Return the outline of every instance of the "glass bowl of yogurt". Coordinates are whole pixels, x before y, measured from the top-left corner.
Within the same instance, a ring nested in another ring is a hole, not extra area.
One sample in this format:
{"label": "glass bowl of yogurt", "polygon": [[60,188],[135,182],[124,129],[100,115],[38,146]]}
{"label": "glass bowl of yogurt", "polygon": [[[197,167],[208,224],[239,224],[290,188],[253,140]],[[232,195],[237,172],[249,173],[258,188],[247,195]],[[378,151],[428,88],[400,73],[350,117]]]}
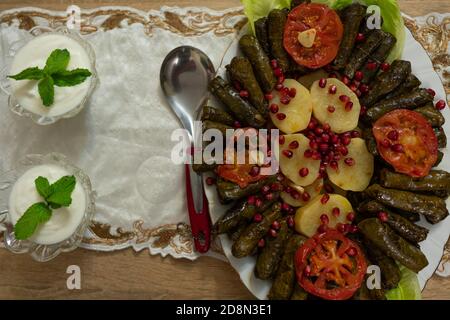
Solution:
{"label": "glass bowl of yogurt", "polygon": [[[33,259],[42,262],[49,261],[63,252],[68,252],[77,248],[81,242],[85,232],[91,221],[95,208],[95,193],[92,189],[90,179],[83,171],[72,164],[62,154],[52,153],[47,155],[28,155],[17,163],[15,168],[0,175],[0,231],[4,231],[3,241],[6,248],[15,253],[30,253]],[[35,180],[40,176],[47,178],[50,184],[65,176],[71,176],[75,177],[76,183],[71,195],[72,201],[71,206],[53,209],[49,221],[39,224],[32,236],[25,240],[18,240],[15,236],[15,225],[19,219],[31,205],[43,201],[42,197],[38,192],[35,185]]]}
{"label": "glass bowl of yogurt", "polygon": [[[21,116],[29,117],[38,124],[43,125],[52,124],[61,119],[74,117],[85,107],[97,84],[98,79],[95,67],[95,54],[90,44],[81,37],[77,32],[64,27],[53,29],[45,27],[34,27],[22,39],[12,44],[6,54],[6,65],[1,71],[0,89],[9,96],[8,102],[11,111]],[[7,75],[14,75],[28,68],[37,67],[43,69],[49,56],[56,49],[67,49],[70,53],[70,59],[67,69],[72,70],[78,68],[88,69],[92,74],[82,83],[74,86],[62,87],[54,86],[54,103],[48,107],[44,106],[38,91],[38,80],[13,80]]]}

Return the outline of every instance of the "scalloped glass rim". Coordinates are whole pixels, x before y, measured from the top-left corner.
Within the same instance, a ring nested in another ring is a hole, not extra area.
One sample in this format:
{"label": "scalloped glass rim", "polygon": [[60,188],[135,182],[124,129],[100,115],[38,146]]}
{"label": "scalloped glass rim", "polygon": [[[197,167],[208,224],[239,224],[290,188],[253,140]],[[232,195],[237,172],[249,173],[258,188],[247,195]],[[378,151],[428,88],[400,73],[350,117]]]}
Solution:
{"label": "scalloped glass rim", "polygon": [[[99,81],[95,66],[96,62],[95,52],[89,43],[85,40],[76,32],[72,31],[66,27],[61,27],[54,29],[47,27],[38,26],[29,30],[29,36],[12,44],[7,53],[5,67],[1,70],[0,79],[1,79],[0,88],[4,93],[8,95],[8,104],[11,111],[17,115],[31,118],[36,123],[40,125],[50,125],[62,119],[72,118],[73,117],[83,110]],[[63,34],[71,38],[80,44],[86,51],[89,57],[91,64],[91,81],[88,92],[79,105],[67,112],[57,116],[50,117],[31,112],[21,106],[10,91],[10,81],[7,76],[15,54],[33,37],[38,37],[44,34]]]}
{"label": "scalloped glass rim", "polygon": [[[34,260],[41,262],[49,261],[63,252],[69,252],[74,250],[78,247],[82,240],[85,232],[90,223],[95,210],[95,193],[92,189],[92,186],[89,178],[82,170],[70,163],[64,155],[56,153],[52,153],[45,155],[31,154],[18,161],[15,168],[0,175],[0,225],[4,230],[4,243],[6,248],[14,253],[29,253]],[[33,167],[42,164],[55,164],[63,167],[76,177],[81,184],[86,193],[86,208],[82,221],[77,229],[71,237],[61,242],[50,245],[43,245],[32,242],[28,240],[17,240],[14,235],[14,228],[10,221],[8,216],[9,210],[9,198],[13,185],[24,172]]]}

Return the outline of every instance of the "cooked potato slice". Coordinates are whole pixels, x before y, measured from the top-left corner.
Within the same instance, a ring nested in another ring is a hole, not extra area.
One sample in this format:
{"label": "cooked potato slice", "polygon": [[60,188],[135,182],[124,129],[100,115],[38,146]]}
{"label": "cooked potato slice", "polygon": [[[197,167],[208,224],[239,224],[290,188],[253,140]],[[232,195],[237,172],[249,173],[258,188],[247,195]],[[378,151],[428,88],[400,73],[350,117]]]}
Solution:
{"label": "cooked potato slice", "polygon": [[270,105],[275,104],[279,106],[279,113],[283,113],[287,116],[284,120],[280,120],[277,118],[277,114],[270,113],[271,119],[275,126],[285,133],[292,134],[304,130],[308,125],[311,118],[312,110],[312,102],[309,90],[295,80],[291,79],[285,79],[284,86],[288,88],[293,88],[296,90],[296,94],[294,98],[291,98],[290,103],[286,105],[280,102],[280,92],[276,91],[273,92],[274,98],[270,101]]}
{"label": "cooked potato slice", "polygon": [[[342,82],[334,78],[328,78],[325,88],[321,88],[319,85],[319,81],[314,82],[311,88],[311,94],[313,105],[313,112],[316,119],[322,124],[327,123],[330,125],[332,131],[339,133],[343,133],[355,129],[357,126],[360,114],[361,107],[358,97]],[[353,104],[351,110],[346,110],[346,103],[340,100],[340,96],[347,96]],[[330,87],[336,86],[336,93],[334,94],[329,93]],[[330,112],[329,107],[330,106],[334,107],[334,112]]]}
{"label": "cooked potato slice", "polygon": [[[347,216],[353,209],[349,201],[343,196],[335,194],[330,194],[329,200],[324,204],[321,202],[323,195],[316,196],[310,203],[303,207],[298,209],[295,215],[295,227],[296,231],[308,237],[312,237],[317,231],[317,230],[322,223],[320,218],[322,214],[327,214],[329,221],[328,227],[333,228],[339,223],[348,223]],[[333,214],[333,208],[339,208],[339,213],[337,216]]]}
{"label": "cooked potato slice", "polygon": [[[291,189],[296,191],[299,197],[296,199],[290,194],[284,191],[281,193],[281,197],[284,202],[294,207],[301,207],[307,204],[314,198],[322,192],[323,186],[323,179],[321,178],[316,180],[313,184],[305,187],[300,187],[289,181],[286,185],[292,188]],[[310,198],[307,202],[304,201],[302,196],[304,192],[308,193]]]}
{"label": "cooked potato slice", "polygon": [[[294,134],[290,135],[285,135],[285,141],[283,145],[280,145],[280,150],[279,159],[281,172],[290,180],[295,184],[303,187],[312,184],[318,177],[320,166],[320,160],[314,160],[311,158],[304,157],[305,150],[309,149],[309,139],[302,134]],[[303,177],[300,174],[300,169],[307,168],[308,174]],[[293,149],[289,147],[295,140],[298,144],[298,147]],[[292,152],[292,157],[287,157],[284,153],[286,152]]]}
{"label": "cooked potato slice", "polygon": [[[334,170],[328,167],[327,171],[329,179],[337,186],[345,190],[356,191],[358,192],[363,191],[368,187],[374,172],[374,159],[372,154],[367,149],[365,141],[360,138],[353,138],[348,148],[349,153],[338,162],[338,169]],[[354,163],[352,166],[345,163],[345,159],[353,159]]]}

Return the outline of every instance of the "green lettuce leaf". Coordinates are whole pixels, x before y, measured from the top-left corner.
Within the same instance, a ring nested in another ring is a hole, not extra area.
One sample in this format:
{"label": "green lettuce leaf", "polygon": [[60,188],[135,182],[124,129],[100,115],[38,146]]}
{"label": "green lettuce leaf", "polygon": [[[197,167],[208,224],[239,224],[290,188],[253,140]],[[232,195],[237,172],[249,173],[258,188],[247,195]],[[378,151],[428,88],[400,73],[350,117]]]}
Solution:
{"label": "green lettuce leaf", "polygon": [[[359,2],[369,6],[370,5],[376,5],[380,7],[382,17],[384,22],[382,29],[387,32],[389,32],[395,36],[397,40],[397,42],[390,54],[387,61],[392,61],[402,57],[406,37],[404,23],[398,4],[396,0],[318,0],[314,0],[311,2],[326,4],[335,10],[339,10],[346,7],[354,2]],[[291,0],[240,0],[244,6],[244,12],[248,19],[253,35],[254,33],[254,22],[259,19],[268,15],[272,9],[278,9],[290,7]]]}
{"label": "green lettuce leaf", "polygon": [[417,274],[403,266],[399,265],[402,277],[397,288],[390,290],[385,294],[388,300],[421,300],[421,293],[420,286],[418,280]]}

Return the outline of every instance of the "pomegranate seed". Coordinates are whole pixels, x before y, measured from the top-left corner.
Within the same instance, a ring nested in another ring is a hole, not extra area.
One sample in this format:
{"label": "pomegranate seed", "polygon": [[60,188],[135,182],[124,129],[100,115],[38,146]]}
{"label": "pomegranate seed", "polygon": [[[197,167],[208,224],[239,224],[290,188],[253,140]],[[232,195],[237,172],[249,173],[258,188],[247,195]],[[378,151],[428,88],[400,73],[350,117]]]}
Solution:
{"label": "pomegranate seed", "polygon": [[329,94],[336,94],[337,90],[337,87],[335,85],[331,85],[333,86],[330,86],[329,90]]}
{"label": "pomegranate seed", "polygon": [[362,116],[366,115],[367,111],[367,108],[365,106],[361,106],[360,112],[360,116]]}
{"label": "pomegranate seed", "polygon": [[283,203],[281,206],[281,210],[285,211],[289,211],[290,205],[286,203]]}
{"label": "pomegranate seed", "polygon": [[307,168],[301,168],[299,171],[299,175],[302,177],[306,177],[309,173],[309,169]]}
{"label": "pomegranate seed", "polygon": [[352,158],[346,158],[344,161],[346,165],[351,166],[355,165],[355,160]]}
{"label": "pomegranate seed", "polygon": [[439,100],[436,104],[436,108],[439,110],[443,110],[446,106],[446,102],[443,100]]}
{"label": "pomegranate seed", "polygon": [[331,137],[331,141],[333,144],[337,144],[339,142],[339,138],[338,136],[333,134]]}
{"label": "pomegranate seed", "polygon": [[351,137],[354,138],[359,138],[360,136],[360,132],[355,130],[351,132]]}
{"label": "pomegranate seed", "polygon": [[316,127],[314,131],[315,134],[319,136],[323,134],[324,130],[322,129],[324,128]]}
{"label": "pomegranate seed", "polygon": [[279,77],[278,76],[277,83],[278,84],[283,84],[285,80],[285,76],[283,75]]}
{"label": "pomegranate seed", "polygon": [[323,213],[320,217],[320,219],[322,223],[323,224],[328,225],[329,223],[329,219],[328,215],[324,214]]}
{"label": "pomegranate seed", "polygon": [[356,93],[357,89],[358,91],[358,86],[354,83],[352,83],[349,87],[351,90],[352,91]]}
{"label": "pomegranate seed", "polygon": [[398,140],[399,136],[399,132],[397,130],[393,130],[389,132],[387,136],[389,139],[394,141]]}
{"label": "pomegranate seed", "polygon": [[353,106],[353,102],[349,101],[345,104],[345,110],[348,112],[352,110]]}
{"label": "pomegranate seed", "polygon": [[365,94],[369,92],[369,88],[368,85],[364,84],[361,84],[359,88],[359,89],[363,95],[364,94]]}
{"label": "pomegranate seed", "polygon": [[237,128],[241,128],[241,123],[239,121],[235,121],[234,123],[234,127]]}
{"label": "pomegranate seed", "polygon": [[291,98],[295,98],[295,97],[297,93],[296,89],[294,88],[290,88],[289,91],[289,95]]}
{"label": "pomegranate seed", "polygon": [[258,198],[255,200],[255,205],[258,209],[259,208],[263,205],[263,203],[262,199]]}
{"label": "pomegranate seed", "polygon": [[261,192],[264,194],[266,194],[270,192],[270,186],[268,185],[266,185],[261,188]]}
{"label": "pomegranate seed", "polygon": [[275,88],[277,91],[281,91],[284,87],[283,84],[278,83],[275,87]]}
{"label": "pomegranate seed", "polygon": [[326,185],[325,183],[324,188],[327,193],[334,193],[334,189],[331,185],[327,184]]}
{"label": "pomegranate seed", "polygon": [[383,139],[380,144],[381,144],[381,146],[385,148],[389,148],[391,146],[391,142],[387,139]]}
{"label": "pomegranate seed", "polygon": [[369,71],[373,71],[376,70],[377,66],[378,66],[376,62],[368,62],[366,66],[366,67]]}
{"label": "pomegranate seed", "polygon": [[295,222],[293,217],[292,216],[288,216],[286,220],[288,225],[288,227],[293,228],[295,226]]}
{"label": "pomegranate seed", "polygon": [[256,197],[253,195],[252,195],[248,197],[247,202],[249,205],[254,205],[256,200]]}
{"label": "pomegranate seed", "polygon": [[258,213],[254,215],[253,220],[254,222],[258,223],[262,221],[263,220],[263,216],[260,214]]}
{"label": "pomegranate seed", "polygon": [[349,248],[346,252],[348,256],[352,257],[356,256],[357,252],[355,248],[354,247],[350,247],[352,248]]}
{"label": "pomegranate seed", "polygon": [[321,158],[321,156],[319,152],[315,151],[314,150],[312,157],[313,160],[320,160]]}
{"label": "pomegranate seed", "polygon": [[287,185],[284,189],[285,192],[289,194],[293,193],[292,192],[292,188],[288,186]]}
{"label": "pomegranate seed", "polygon": [[383,63],[380,65],[380,69],[385,72],[387,72],[390,68],[390,64],[385,62],[386,63]]}
{"label": "pomegranate seed", "polygon": [[299,200],[301,198],[301,194],[297,191],[296,190],[292,190],[290,194],[292,198],[296,199],[294,200]]}
{"label": "pomegranate seed", "polygon": [[304,153],[304,157],[307,158],[311,158],[313,154],[313,151],[309,149],[307,149]]}
{"label": "pomegranate seed", "polygon": [[321,136],[321,141],[327,143],[330,141],[330,135],[329,135],[325,133]]}
{"label": "pomegranate seed", "polygon": [[356,71],[354,78],[357,81],[362,81],[364,77],[364,76],[363,72],[359,71]]}
{"label": "pomegranate seed", "polygon": [[286,114],[282,113],[278,113],[276,116],[278,120],[282,121],[286,119]]}
{"label": "pomegranate seed", "polygon": [[335,111],[335,107],[333,106],[328,106],[328,108],[327,109],[329,113],[334,113]]}
{"label": "pomegranate seed", "polygon": [[332,209],[332,214],[337,217],[340,215],[340,209],[337,207],[336,207]]}
{"label": "pomegranate seed", "polygon": [[333,72],[331,73],[329,73],[328,77],[331,78],[338,78],[337,74]]}
{"label": "pomegranate seed", "polygon": [[359,42],[363,42],[365,39],[365,35],[362,33],[358,33],[356,37],[356,41]]}
{"label": "pomegranate seed", "polygon": [[212,177],[207,177],[206,182],[206,184],[210,186],[215,184],[216,183],[216,179]]}
{"label": "pomegranate seed", "polygon": [[289,96],[283,96],[280,98],[280,102],[285,105],[288,105],[290,103],[291,99],[290,100]]}
{"label": "pomegranate seed", "polygon": [[330,166],[333,170],[337,170],[338,168],[338,162],[336,161],[332,161],[330,162]]}
{"label": "pomegranate seed", "polygon": [[349,225],[349,232],[352,233],[357,233],[359,230],[359,228],[355,225]]}
{"label": "pomegranate seed", "polygon": [[329,194],[325,193],[322,197],[321,200],[320,200],[323,205],[324,205],[328,202],[330,198]]}
{"label": "pomegranate seed", "polygon": [[270,93],[265,95],[265,100],[269,101],[273,99],[273,94]]}
{"label": "pomegranate seed", "polygon": [[322,128],[324,128],[322,129],[326,132],[329,132],[331,130],[331,126],[327,123],[325,123]]}
{"label": "pomegranate seed", "polygon": [[351,222],[355,219],[355,213],[353,212],[349,212],[346,218],[346,219]]}
{"label": "pomegranate seed", "polygon": [[264,198],[268,201],[272,201],[274,199],[274,195],[273,193],[270,193],[266,194]]}
{"label": "pomegranate seed", "polygon": [[336,228],[339,232],[344,233],[346,230],[345,224],[339,223],[336,225]]}
{"label": "pomegranate seed", "polygon": [[265,241],[263,238],[259,240],[258,243],[258,247],[261,248],[265,247]]}
{"label": "pomegranate seed", "polygon": [[260,172],[260,168],[257,166],[253,166],[250,171],[250,173],[249,171],[250,176],[254,177],[258,176]]}
{"label": "pomegranate seed", "polygon": [[309,144],[310,148],[314,150],[317,150],[318,149],[318,145],[316,141],[312,140],[309,142]]}
{"label": "pomegranate seed", "polygon": [[344,146],[340,146],[339,151],[342,156],[347,156],[349,152],[348,153],[348,148]]}
{"label": "pomegranate seed", "polygon": [[278,230],[280,229],[280,223],[278,221],[274,221],[271,226],[272,226],[273,229]]}
{"label": "pomegranate seed", "polygon": [[269,230],[269,235],[274,238],[276,238],[278,236],[278,232],[276,230],[272,229]]}
{"label": "pomegranate seed", "polygon": [[347,76],[343,76],[342,78],[342,82],[346,85],[349,85],[350,84],[350,80]]}
{"label": "pomegranate seed", "polygon": [[283,74],[283,72],[281,68],[278,67],[274,69],[274,73],[276,77],[281,77]]}
{"label": "pomegranate seed", "polygon": [[325,78],[321,78],[319,81],[319,87],[321,88],[325,88],[327,83],[327,80]]}
{"label": "pomegranate seed", "polygon": [[319,148],[321,152],[325,152],[329,150],[329,145],[325,143],[321,143],[319,146]]}
{"label": "pomegranate seed", "polygon": [[297,141],[293,141],[289,144],[289,148],[292,149],[297,149],[299,146],[299,142]]}
{"label": "pomegranate seed", "polygon": [[282,152],[284,156],[288,158],[292,158],[293,154],[293,152],[289,150],[283,150],[283,152]]}
{"label": "pomegranate seed", "polygon": [[381,220],[379,221],[386,222],[389,220],[389,217],[387,213],[383,211],[382,211],[378,213],[378,218]]}
{"label": "pomegranate seed", "polygon": [[271,191],[276,191],[274,192],[279,191],[280,191],[281,187],[282,186],[278,183],[272,183],[270,187]]}
{"label": "pomegranate seed", "polygon": [[248,98],[249,96],[249,92],[246,90],[241,90],[239,94],[240,96],[240,97],[244,98]]}
{"label": "pomegranate seed", "polygon": [[271,65],[273,69],[277,69],[278,67],[278,63],[276,59],[274,59],[270,61]]}
{"label": "pomegranate seed", "polygon": [[320,233],[321,234],[326,232],[328,230],[328,226],[323,224],[319,226],[317,230],[319,234]]}
{"label": "pomegranate seed", "polygon": [[349,102],[350,100],[350,98],[346,95],[342,95],[339,97],[340,101],[341,101],[345,103]]}
{"label": "pomegranate seed", "polygon": [[404,148],[403,145],[399,144],[394,144],[393,146],[392,144],[391,150],[395,152],[402,153],[404,152]]}
{"label": "pomegranate seed", "polygon": [[284,145],[285,141],[285,137],[286,136],[283,135],[279,136],[279,143],[280,145]]}
{"label": "pomegranate seed", "polygon": [[311,119],[308,125],[308,129],[313,130],[314,130],[317,125],[317,121],[313,119]]}
{"label": "pomegranate seed", "polygon": [[346,136],[342,138],[341,141],[344,146],[346,146],[350,144],[351,142],[351,138],[347,136]]}
{"label": "pomegranate seed", "polygon": [[270,111],[275,114],[278,113],[279,109],[279,106],[276,104],[271,104],[270,107]]}
{"label": "pomegranate seed", "polygon": [[431,96],[435,97],[436,96],[436,92],[431,88],[428,88],[427,91]]}
{"label": "pomegranate seed", "polygon": [[311,197],[309,193],[305,191],[305,193],[304,191],[302,195],[302,199],[304,202],[308,202],[311,198]]}

